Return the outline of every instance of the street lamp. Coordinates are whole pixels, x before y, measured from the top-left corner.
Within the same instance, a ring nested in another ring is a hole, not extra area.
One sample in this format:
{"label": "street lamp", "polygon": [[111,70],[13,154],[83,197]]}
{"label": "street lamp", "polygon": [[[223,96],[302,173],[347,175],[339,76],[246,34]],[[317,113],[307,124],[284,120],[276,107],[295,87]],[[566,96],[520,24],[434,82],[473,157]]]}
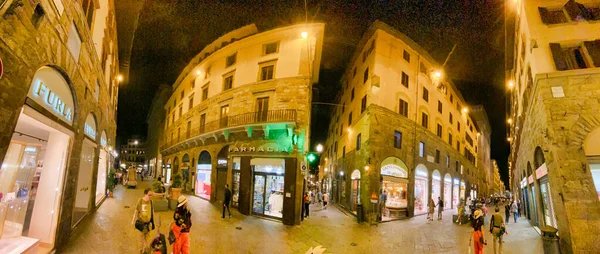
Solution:
{"label": "street lamp", "polygon": [[316,151],[319,153],[323,152],[323,145],[319,144],[316,146]]}

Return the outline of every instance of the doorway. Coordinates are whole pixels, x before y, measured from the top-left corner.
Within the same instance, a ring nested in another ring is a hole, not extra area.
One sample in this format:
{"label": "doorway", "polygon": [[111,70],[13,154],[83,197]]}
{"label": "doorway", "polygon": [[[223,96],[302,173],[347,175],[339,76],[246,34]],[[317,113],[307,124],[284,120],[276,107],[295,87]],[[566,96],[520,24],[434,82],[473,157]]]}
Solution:
{"label": "doorway", "polygon": [[95,144],[86,138],[84,138],[81,151],[80,163],[78,175],[75,203],[73,210],[72,217],[72,226],[77,225],[82,218],[87,214],[90,209],[89,205],[91,197],[91,188],[93,173],[93,163],[95,158],[95,154],[96,144]]}
{"label": "doorway", "polygon": [[254,179],[253,213],[255,214],[279,218],[283,217],[282,210],[283,212],[283,198],[284,180],[284,176],[281,176],[269,174],[255,174]]}
{"label": "doorway", "polygon": [[283,196],[285,183],[284,177],[285,173],[285,159],[276,159],[256,158],[251,160],[251,166],[253,169],[254,174],[253,178],[252,203],[252,213],[257,215],[278,218],[278,219],[283,218],[283,204],[284,200]]}

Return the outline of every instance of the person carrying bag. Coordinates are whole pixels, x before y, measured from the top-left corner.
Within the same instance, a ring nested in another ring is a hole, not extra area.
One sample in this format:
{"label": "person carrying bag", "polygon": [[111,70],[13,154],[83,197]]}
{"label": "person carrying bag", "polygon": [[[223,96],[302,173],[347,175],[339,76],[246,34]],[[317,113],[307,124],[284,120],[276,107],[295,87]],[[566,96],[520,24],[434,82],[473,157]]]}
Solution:
{"label": "person carrying bag", "polygon": [[[490,226],[490,233],[492,234],[493,238],[493,243],[494,253],[502,253],[502,246],[503,236],[506,232],[506,228],[504,220],[502,216],[499,211],[499,207],[495,207],[495,214],[492,215]],[[498,243],[499,247],[497,248]]]}
{"label": "person carrying bag", "polygon": [[149,246],[148,245],[148,238],[150,231],[155,230],[154,215],[154,209],[153,204],[151,199],[153,192],[149,188],[144,190],[144,196],[138,200],[136,205],[134,214],[132,219],[132,223],[137,230],[141,232],[142,252],[145,254]]}
{"label": "person carrying bag", "polygon": [[184,196],[180,196],[178,199],[178,203],[177,208],[173,216],[174,221],[170,227],[169,240],[172,244],[173,250],[173,254],[190,254],[190,245],[189,234],[191,226],[192,226],[191,213],[187,207],[188,199]]}

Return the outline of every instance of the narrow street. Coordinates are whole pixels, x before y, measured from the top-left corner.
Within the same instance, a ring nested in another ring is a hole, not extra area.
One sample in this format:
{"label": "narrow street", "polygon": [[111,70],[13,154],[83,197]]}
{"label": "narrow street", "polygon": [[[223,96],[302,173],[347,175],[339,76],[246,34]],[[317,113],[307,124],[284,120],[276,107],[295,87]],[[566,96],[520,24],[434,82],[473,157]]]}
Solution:
{"label": "narrow street", "polygon": [[[233,214],[232,218],[221,219],[220,209],[207,201],[196,197],[189,197],[189,206],[192,210],[193,226],[191,232],[191,253],[305,253],[313,247],[321,246],[326,249],[325,253],[467,253],[470,227],[466,225],[460,226],[451,222],[452,211],[445,211],[443,222],[435,221],[429,223],[424,215],[406,220],[383,223],[376,226],[370,226],[365,223],[358,225],[355,218],[347,215],[334,206],[330,206],[327,210],[321,210],[315,206],[311,212],[311,216],[298,226],[286,226],[278,222],[251,216],[242,215],[232,210]],[[126,189],[120,185],[116,188],[113,199],[106,199],[97,212],[83,221],[61,253],[138,253],[140,247],[139,234],[130,223],[136,199],[142,196],[143,189],[150,186],[151,181],[147,180],[134,189]],[[516,223],[508,223],[509,234],[505,237],[504,253],[543,253],[541,238],[533,228],[524,219]],[[161,232],[167,234],[172,211],[157,213],[162,221]],[[486,253],[493,253],[491,236],[486,234],[489,243],[485,250]]]}

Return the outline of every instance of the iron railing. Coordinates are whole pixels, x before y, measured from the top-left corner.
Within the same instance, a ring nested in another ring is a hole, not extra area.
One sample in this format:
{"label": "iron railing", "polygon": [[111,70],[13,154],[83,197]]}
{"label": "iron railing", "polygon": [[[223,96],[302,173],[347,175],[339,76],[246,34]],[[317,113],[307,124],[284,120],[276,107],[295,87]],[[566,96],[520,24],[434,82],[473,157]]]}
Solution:
{"label": "iron railing", "polygon": [[297,112],[293,109],[282,109],[280,110],[273,110],[253,112],[224,117],[217,120],[202,124],[198,126],[193,126],[191,130],[186,130],[182,136],[172,138],[174,139],[163,143],[161,146],[161,151],[185,140],[204,134],[220,130],[239,126],[264,123],[287,122],[296,122]]}

